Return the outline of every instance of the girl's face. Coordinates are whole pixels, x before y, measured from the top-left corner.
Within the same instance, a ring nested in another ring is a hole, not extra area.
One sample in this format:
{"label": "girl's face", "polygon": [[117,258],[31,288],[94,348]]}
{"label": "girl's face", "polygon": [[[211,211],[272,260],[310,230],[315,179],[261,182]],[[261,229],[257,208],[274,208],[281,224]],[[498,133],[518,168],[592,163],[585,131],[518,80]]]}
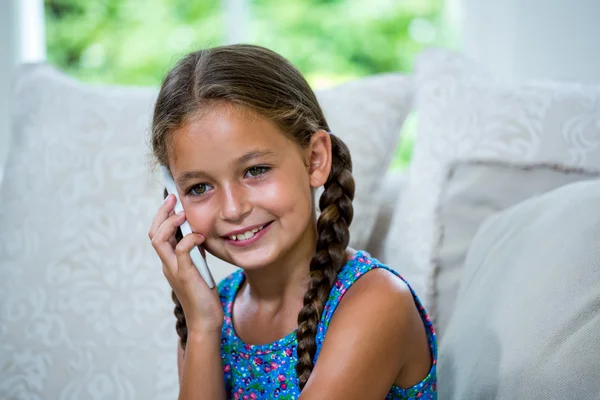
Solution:
{"label": "girl's face", "polygon": [[173,133],[169,155],[169,165],[177,185],[180,197],[192,230],[205,236],[205,248],[217,257],[245,269],[255,269],[284,260],[294,251],[314,251],[316,236],[311,188],[324,185],[331,167],[331,144],[327,133],[320,131],[314,135],[308,148],[304,149],[291,140],[272,122],[253,113],[228,105],[219,105]]}

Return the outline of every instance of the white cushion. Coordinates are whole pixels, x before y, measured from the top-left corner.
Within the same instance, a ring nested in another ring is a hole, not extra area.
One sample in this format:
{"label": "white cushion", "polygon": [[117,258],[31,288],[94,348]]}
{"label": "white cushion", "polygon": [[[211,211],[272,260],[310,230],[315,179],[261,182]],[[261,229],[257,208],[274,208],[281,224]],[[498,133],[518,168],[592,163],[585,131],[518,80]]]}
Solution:
{"label": "white cushion", "polygon": [[446,328],[451,319],[463,274],[465,259],[473,238],[482,222],[488,217],[527,199],[577,181],[599,179],[600,171],[594,171],[563,167],[553,164],[545,164],[533,165],[529,163],[522,164],[514,162],[494,161],[457,161],[451,165],[441,192],[439,205],[435,218],[436,228],[441,232],[433,253],[435,285],[434,309],[437,313],[435,326],[438,340],[443,340]]}
{"label": "white cushion", "polygon": [[532,198],[489,218],[481,225],[468,254],[455,313],[441,342],[438,366],[439,400],[467,400],[490,399],[500,400],[575,399],[597,399],[600,392],[600,210],[600,180],[567,185],[538,197]]}
{"label": "white cushion", "polygon": [[[150,172],[147,134],[157,89],[96,86],[81,84],[44,65],[26,67],[16,85],[15,135],[0,196],[0,398],[55,399],[173,399],[177,393],[175,321],[169,287],[162,274],[160,263],[147,238],[147,230],[162,199],[162,187]],[[357,191],[353,229],[353,246],[364,247],[374,224],[381,178],[387,169],[411,98],[411,78],[393,74],[359,80],[318,94],[333,131],[347,142],[353,153]],[[231,272],[233,267],[210,257],[209,264],[217,281]]]}
{"label": "white cushion", "polygon": [[436,223],[436,215],[444,178],[452,161],[476,159],[528,163],[545,163],[596,170],[600,169],[600,86],[588,86],[572,83],[537,83],[511,84],[498,81],[463,56],[442,50],[435,49],[424,52],[418,59],[415,78],[418,127],[413,156],[408,174],[408,181],[403,191],[385,247],[384,259],[388,264],[396,266],[413,286],[434,318],[436,314],[434,299],[435,291],[435,275],[434,250],[441,237],[441,233]]}

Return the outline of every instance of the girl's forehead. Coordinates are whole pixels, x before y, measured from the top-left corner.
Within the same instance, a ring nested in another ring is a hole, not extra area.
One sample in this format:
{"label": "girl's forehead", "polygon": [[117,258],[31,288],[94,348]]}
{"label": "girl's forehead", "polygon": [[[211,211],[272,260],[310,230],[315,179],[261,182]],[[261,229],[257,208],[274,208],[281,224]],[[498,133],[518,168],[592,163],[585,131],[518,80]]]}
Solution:
{"label": "girl's forehead", "polygon": [[222,111],[216,110],[191,120],[174,133],[173,140],[184,146],[196,144],[202,146],[210,146],[214,145],[219,146],[225,142],[230,146],[242,145],[253,142],[261,142],[276,143],[286,137],[276,124],[269,120],[254,113],[241,111],[229,110]]}
{"label": "girl's forehead", "polygon": [[179,129],[173,132],[170,139],[169,154],[170,164],[196,160],[200,157],[207,159],[216,158],[217,161],[225,161],[231,158],[239,157],[250,150],[258,149],[279,153],[291,150],[295,145],[280,128],[272,121],[253,112],[234,106],[222,106],[202,113],[197,117],[190,120]]}

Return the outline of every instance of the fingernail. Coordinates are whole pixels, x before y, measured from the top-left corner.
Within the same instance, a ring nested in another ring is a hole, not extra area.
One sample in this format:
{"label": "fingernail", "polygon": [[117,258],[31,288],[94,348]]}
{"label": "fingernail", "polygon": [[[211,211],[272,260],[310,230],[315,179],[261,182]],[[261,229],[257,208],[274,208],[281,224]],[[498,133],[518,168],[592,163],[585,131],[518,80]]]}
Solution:
{"label": "fingernail", "polygon": [[166,203],[170,198],[171,194],[169,194],[166,198],[165,196],[164,203]]}
{"label": "fingernail", "polygon": [[184,215],[184,211],[181,211],[179,212],[175,215],[180,216]]}

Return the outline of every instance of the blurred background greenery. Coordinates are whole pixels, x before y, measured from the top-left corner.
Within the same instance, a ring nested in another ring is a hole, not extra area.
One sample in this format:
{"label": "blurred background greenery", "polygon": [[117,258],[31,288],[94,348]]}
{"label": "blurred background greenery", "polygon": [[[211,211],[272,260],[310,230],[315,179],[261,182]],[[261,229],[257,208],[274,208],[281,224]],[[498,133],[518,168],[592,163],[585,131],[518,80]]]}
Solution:
{"label": "blurred background greenery", "polygon": [[[415,55],[425,47],[451,45],[451,36],[443,25],[443,0],[247,0],[248,22],[244,32],[245,42],[263,45],[282,54],[298,67],[315,89],[321,89],[363,76],[387,72],[410,72]],[[70,75],[87,82],[131,85],[158,85],[166,72],[182,55],[197,48],[225,44],[228,39],[227,8],[224,1],[209,0],[45,0],[47,47],[49,61]],[[403,138],[395,156],[393,167],[404,167],[410,159],[415,121],[411,118],[404,129]]]}

